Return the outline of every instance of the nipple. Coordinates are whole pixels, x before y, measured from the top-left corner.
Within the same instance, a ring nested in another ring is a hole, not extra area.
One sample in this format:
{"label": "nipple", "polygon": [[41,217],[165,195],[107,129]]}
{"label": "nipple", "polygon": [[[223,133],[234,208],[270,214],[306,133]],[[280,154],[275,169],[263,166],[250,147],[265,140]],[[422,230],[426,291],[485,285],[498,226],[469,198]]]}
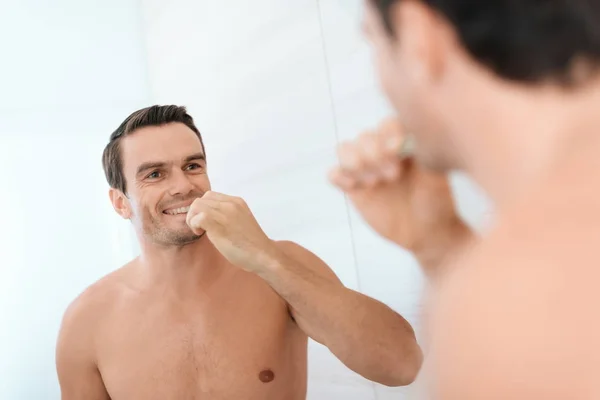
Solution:
{"label": "nipple", "polygon": [[259,373],[259,377],[260,381],[264,383],[268,383],[274,380],[275,376],[274,372],[269,369],[265,370],[264,370]]}

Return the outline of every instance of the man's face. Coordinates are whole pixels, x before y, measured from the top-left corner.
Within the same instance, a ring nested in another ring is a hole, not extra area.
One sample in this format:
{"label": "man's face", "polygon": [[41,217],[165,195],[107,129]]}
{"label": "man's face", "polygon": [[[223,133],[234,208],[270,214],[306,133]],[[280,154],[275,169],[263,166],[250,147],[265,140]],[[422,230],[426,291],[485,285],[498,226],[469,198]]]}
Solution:
{"label": "man's face", "polygon": [[142,128],[123,138],[121,148],[124,175],[127,183],[127,193],[130,218],[137,231],[154,242],[165,245],[184,245],[192,242],[202,237],[194,234],[186,223],[187,209],[195,199],[200,197],[211,188],[207,174],[204,150],[197,136],[190,128],[180,123],[172,123],[163,126]]}
{"label": "man's face", "polygon": [[[419,1],[398,1],[396,5],[392,6],[391,19],[394,26],[394,36],[389,33],[379,12],[370,0],[365,0],[365,11],[363,23],[364,33],[371,45],[380,86],[397,113],[398,118],[408,133],[415,137],[417,145],[415,156],[426,166],[440,170],[446,170],[453,167],[452,144],[443,123],[442,112],[447,104],[444,104],[444,77],[436,76],[436,67],[442,62],[440,54],[448,54],[448,48],[442,49],[443,44],[440,36],[446,33],[441,30],[431,11]],[[452,101],[461,101],[456,98]]]}

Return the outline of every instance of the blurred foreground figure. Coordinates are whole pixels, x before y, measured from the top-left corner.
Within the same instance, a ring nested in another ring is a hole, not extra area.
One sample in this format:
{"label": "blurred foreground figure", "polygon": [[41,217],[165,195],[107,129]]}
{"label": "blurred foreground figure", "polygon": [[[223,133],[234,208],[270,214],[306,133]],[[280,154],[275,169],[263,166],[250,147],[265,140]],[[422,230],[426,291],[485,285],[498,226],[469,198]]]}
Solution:
{"label": "blurred foreground figure", "polygon": [[[340,148],[340,166],[332,171],[331,180],[347,193],[367,221],[385,237],[413,252],[426,268],[434,290],[428,299],[431,352],[428,356],[433,379],[433,398],[444,400],[599,399],[600,321],[596,318],[600,295],[596,285],[600,280],[600,93],[600,1],[588,0],[496,0],[476,1],[454,0],[367,0],[364,30],[372,45],[381,84],[398,116]],[[456,214],[446,175],[450,170],[465,170],[488,194],[495,204],[496,218],[489,232],[477,240]],[[398,152],[407,132],[415,136],[414,156],[400,159]]]}

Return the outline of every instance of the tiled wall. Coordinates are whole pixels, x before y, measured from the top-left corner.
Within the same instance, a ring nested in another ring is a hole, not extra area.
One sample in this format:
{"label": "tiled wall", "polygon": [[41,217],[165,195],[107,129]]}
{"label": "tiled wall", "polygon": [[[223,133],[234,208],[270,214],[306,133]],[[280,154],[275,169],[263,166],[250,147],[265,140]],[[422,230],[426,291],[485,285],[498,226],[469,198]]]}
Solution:
{"label": "tiled wall", "polygon": [[[423,279],[417,266],[408,254],[377,237],[326,179],[326,171],[336,162],[335,145],[342,140],[355,137],[361,130],[374,126],[391,111],[376,84],[368,46],[359,32],[363,0],[253,0],[204,1],[190,0],[141,0],[152,96],[155,103],[186,104],[204,135],[208,153],[209,171],[215,190],[244,197],[267,233],[276,238],[298,241],[324,259],[347,285],[385,302],[406,317],[419,331],[420,297]],[[389,389],[370,383],[348,370],[325,347],[310,342],[309,400],[347,399],[378,400],[409,398],[410,389]],[[470,222],[479,223],[488,206],[481,194],[463,177],[454,177],[460,208]]]}

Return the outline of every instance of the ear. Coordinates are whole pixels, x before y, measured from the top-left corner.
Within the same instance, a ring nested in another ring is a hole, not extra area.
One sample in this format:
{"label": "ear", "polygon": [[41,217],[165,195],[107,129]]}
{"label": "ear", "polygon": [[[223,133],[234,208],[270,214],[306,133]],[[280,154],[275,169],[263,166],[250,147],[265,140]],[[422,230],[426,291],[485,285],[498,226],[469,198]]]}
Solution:
{"label": "ear", "polygon": [[125,219],[129,219],[132,215],[131,206],[127,197],[119,190],[112,188],[109,191],[109,196],[114,209],[121,217]]}
{"label": "ear", "polygon": [[448,31],[447,24],[437,12],[420,0],[404,0],[396,2],[391,8],[390,16],[402,53],[403,63],[409,76],[417,83],[434,82],[441,78],[446,62],[446,47]]}

